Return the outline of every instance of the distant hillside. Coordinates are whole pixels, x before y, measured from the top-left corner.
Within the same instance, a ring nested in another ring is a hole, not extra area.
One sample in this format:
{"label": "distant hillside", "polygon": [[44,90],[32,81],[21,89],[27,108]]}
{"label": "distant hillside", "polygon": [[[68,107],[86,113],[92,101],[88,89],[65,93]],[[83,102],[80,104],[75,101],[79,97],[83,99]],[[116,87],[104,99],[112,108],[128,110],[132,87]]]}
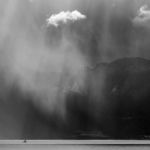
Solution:
{"label": "distant hillside", "polygon": [[108,64],[99,64],[90,70],[87,78],[87,94],[83,93],[78,94],[73,92],[71,97],[69,97],[67,105],[68,113],[70,124],[73,130],[80,130],[85,132],[89,132],[89,130],[97,131],[101,131],[100,135],[101,137],[106,136],[114,138],[143,138],[147,135],[150,135],[150,61],[142,58],[122,58],[114,61]]}

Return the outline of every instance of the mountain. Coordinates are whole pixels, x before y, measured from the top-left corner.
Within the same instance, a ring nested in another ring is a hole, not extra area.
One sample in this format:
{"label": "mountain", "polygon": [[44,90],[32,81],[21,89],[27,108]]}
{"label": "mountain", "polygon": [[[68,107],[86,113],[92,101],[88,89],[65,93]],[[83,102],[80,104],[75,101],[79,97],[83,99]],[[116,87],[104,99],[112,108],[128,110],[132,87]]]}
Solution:
{"label": "mountain", "polygon": [[79,130],[86,133],[90,131],[99,131],[102,138],[106,137],[113,138],[142,138],[147,137],[150,133],[150,61],[142,58],[122,58],[124,59],[119,59],[107,64],[104,63],[96,65],[95,67],[89,70],[87,77],[87,93],[72,93],[68,100],[67,106],[68,114],[68,119],[70,123],[70,129],[72,126],[72,130]]}
{"label": "mountain", "polygon": [[[123,59],[117,60],[109,64],[108,67],[106,81],[106,101],[109,101],[110,105],[112,105],[113,106],[115,121],[117,127],[118,137],[131,137],[141,136],[145,135],[150,134],[150,127],[149,129],[150,123],[150,108],[149,110],[150,104],[150,82],[149,84],[150,78],[150,61],[145,59],[139,58],[125,58]],[[114,101],[116,102],[111,102]]]}

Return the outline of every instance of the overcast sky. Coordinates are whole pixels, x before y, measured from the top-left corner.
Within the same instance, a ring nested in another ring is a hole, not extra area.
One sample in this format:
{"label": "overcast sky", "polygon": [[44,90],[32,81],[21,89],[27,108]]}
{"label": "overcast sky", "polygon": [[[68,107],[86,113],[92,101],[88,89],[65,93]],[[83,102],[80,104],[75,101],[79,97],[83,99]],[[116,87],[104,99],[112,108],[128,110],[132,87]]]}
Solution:
{"label": "overcast sky", "polygon": [[[4,71],[6,73],[7,83],[9,84],[13,82],[17,79],[24,91],[31,91],[46,100],[50,100],[45,106],[48,110],[53,109],[53,104],[58,106],[58,97],[63,97],[61,94],[58,96],[57,92],[62,93],[68,89],[72,89],[77,92],[84,85],[85,71],[85,66],[92,66],[99,62],[110,62],[119,58],[128,57],[141,57],[150,59],[150,23],[149,19],[150,5],[150,1],[138,0],[63,0],[54,0],[56,1],[48,0],[7,0],[3,1],[0,1],[0,72]],[[58,84],[64,85],[61,88]]]}
{"label": "overcast sky", "polygon": [[[68,34],[69,38],[72,38],[84,54],[86,56],[92,61],[96,60],[101,61],[111,61],[118,58],[122,57],[131,56],[139,56],[147,58],[150,58],[149,45],[149,25],[150,23],[139,18],[137,18],[141,7],[146,5],[148,11],[150,4],[150,2],[145,0],[104,0],[64,0],[63,3],[59,0],[51,1],[53,0],[26,0],[22,1],[16,0],[12,2],[8,0],[0,2],[1,11],[0,15],[1,33],[1,39],[3,40],[6,35],[10,34],[19,34],[20,30],[26,30],[28,38],[33,38],[35,41],[35,45],[38,38],[41,42],[44,37],[47,45],[54,44],[58,45],[61,40],[60,38],[62,34],[62,28],[65,28],[65,32],[70,32],[66,34]],[[70,24],[65,27],[64,26],[57,30],[55,29],[45,29],[46,24],[45,20],[53,14],[57,14],[63,11],[73,11],[77,10],[86,16],[88,16],[86,20],[79,22]]]}

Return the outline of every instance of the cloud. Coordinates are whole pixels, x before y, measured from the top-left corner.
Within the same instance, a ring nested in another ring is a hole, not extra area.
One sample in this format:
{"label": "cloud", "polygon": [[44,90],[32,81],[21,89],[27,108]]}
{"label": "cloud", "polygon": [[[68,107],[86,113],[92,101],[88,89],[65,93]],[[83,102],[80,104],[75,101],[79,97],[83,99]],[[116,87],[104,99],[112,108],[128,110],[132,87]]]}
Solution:
{"label": "cloud", "polygon": [[65,11],[59,12],[61,13],[51,15],[50,18],[47,19],[47,22],[48,26],[51,25],[57,27],[58,27],[60,23],[66,24],[68,21],[72,21],[73,22],[79,20],[84,19],[87,17],[79,12],[80,11],[75,10],[71,12],[69,11],[63,12]]}
{"label": "cloud", "polygon": [[144,6],[141,6],[136,17],[133,19],[133,23],[140,26],[150,27],[150,10],[148,10],[148,6],[146,5],[142,5]]}

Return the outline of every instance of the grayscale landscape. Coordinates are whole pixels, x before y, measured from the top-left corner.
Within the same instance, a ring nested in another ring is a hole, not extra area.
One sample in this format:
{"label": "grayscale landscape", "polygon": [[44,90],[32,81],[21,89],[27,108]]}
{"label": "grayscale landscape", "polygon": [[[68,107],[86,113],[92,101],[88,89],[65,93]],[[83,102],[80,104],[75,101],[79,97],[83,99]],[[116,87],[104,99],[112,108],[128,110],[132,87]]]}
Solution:
{"label": "grayscale landscape", "polygon": [[150,1],[146,0],[66,0],[6,0],[0,2],[0,139],[38,139],[42,140],[63,139],[70,140],[77,139],[81,140],[88,139],[142,139],[150,139]]}

